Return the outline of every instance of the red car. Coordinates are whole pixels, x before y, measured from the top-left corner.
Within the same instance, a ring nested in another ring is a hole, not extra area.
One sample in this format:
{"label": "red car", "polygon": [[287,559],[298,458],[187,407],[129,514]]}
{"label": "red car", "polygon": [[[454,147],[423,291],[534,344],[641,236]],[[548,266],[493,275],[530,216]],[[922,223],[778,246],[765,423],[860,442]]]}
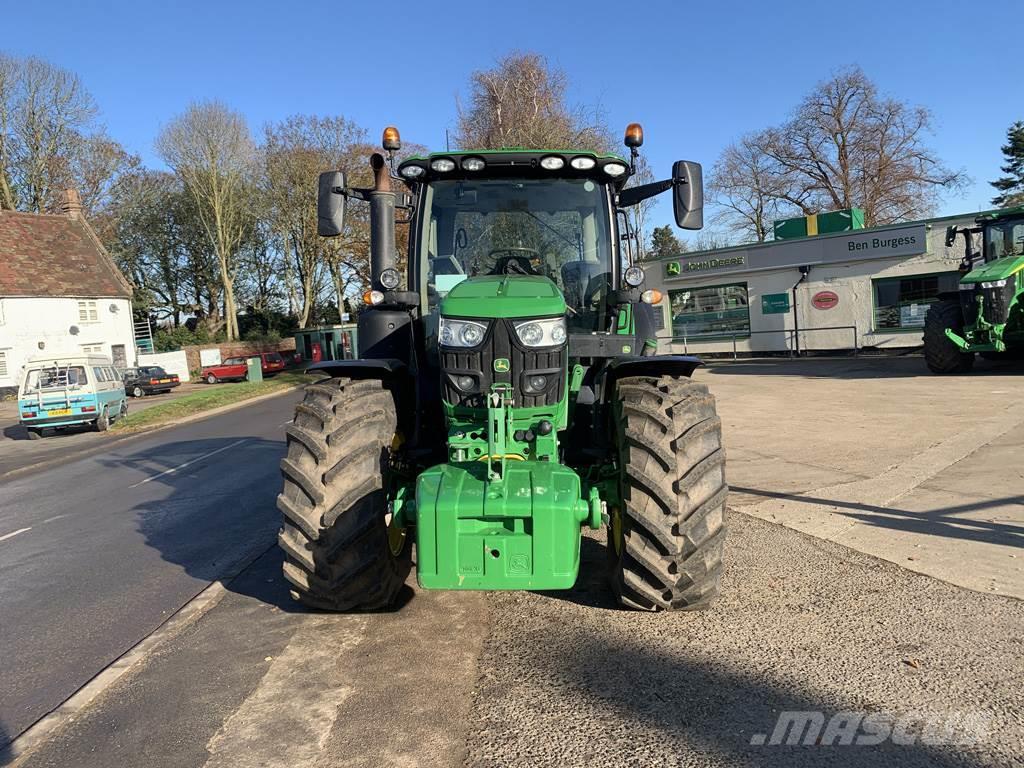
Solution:
{"label": "red car", "polygon": [[207,383],[212,384],[222,381],[241,381],[246,379],[248,370],[247,360],[254,358],[260,358],[262,374],[267,377],[272,376],[285,368],[286,364],[282,356],[276,352],[268,352],[250,356],[229,358],[218,365],[208,366],[202,369],[202,377]]}
{"label": "red car", "polygon": [[286,361],[280,353],[275,352],[260,353],[262,373],[266,377],[271,376],[283,370],[286,366]]}
{"label": "red car", "polygon": [[233,357],[225,360],[220,364],[206,367],[202,369],[202,378],[209,384],[214,384],[220,381],[236,381],[245,380],[247,376],[247,357]]}

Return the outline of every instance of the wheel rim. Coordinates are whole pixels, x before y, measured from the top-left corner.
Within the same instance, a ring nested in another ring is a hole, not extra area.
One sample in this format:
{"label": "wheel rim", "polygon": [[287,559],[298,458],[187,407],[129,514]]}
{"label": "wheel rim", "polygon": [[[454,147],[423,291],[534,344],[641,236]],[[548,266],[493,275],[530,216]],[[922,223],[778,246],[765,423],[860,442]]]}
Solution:
{"label": "wheel rim", "polygon": [[623,548],[623,530],[621,509],[616,506],[609,509],[611,539],[616,556],[621,557]]}
{"label": "wheel rim", "polygon": [[133,395],[136,397],[140,397],[144,394],[143,393],[142,389],[139,387],[135,387],[133,391]]}
{"label": "wheel rim", "polygon": [[405,546],[407,535],[407,528],[399,524],[398,517],[390,513],[386,516],[387,532],[389,549],[392,555],[396,556],[400,555]]}

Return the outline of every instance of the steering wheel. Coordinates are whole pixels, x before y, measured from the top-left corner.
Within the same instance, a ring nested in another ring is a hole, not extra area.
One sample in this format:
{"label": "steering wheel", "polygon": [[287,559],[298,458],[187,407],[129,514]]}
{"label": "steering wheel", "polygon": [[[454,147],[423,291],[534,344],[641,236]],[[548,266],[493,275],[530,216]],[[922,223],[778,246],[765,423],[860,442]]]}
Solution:
{"label": "steering wheel", "polygon": [[490,274],[521,275],[535,275],[539,274],[534,268],[530,257],[523,254],[529,254],[538,259],[542,258],[540,252],[531,247],[507,247],[492,249],[488,255],[489,259],[497,254],[502,253],[510,254],[498,258]]}

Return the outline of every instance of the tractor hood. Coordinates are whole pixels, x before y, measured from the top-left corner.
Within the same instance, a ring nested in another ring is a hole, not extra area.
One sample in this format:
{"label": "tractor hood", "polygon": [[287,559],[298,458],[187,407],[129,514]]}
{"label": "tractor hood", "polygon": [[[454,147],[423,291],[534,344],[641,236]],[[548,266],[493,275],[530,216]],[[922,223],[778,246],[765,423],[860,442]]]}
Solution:
{"label": "tractor hood", "polygon": [[548,278],[540,276],[510,275],[487,275],[466,279],[454,286],[442,301],[440,307],[441,315],[449,317],[490,318],[517,318],[563,316],[566,312],[566,302],[558,287]]}
{"label": "tractor hood", "polygon": [[981,266],[966,275],[960,280],[961,284],[987,282],[1001,280],[1024,270],[1024,256],[1016,256],[997,259]]}

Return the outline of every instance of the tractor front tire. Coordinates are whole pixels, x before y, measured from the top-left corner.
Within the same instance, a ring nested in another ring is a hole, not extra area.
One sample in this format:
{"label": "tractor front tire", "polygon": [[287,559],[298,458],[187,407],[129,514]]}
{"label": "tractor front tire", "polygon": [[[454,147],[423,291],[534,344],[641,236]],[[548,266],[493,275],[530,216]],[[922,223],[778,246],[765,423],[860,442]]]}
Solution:
{"label": "tractor front tire", "polygon": [[706,608],[718,593],[726,530],[724,516],[728,489],[725,477],[725,457],[715,401],[706,386],[678,376],[622,378],[617,382],[616,419],[621,507],[610,511],[608,550],[611,586],[622,605],[639,610],[692,610]]}
{"label": "tractor front tire", "polygon": [[380,381],[333,378],[307,386],[304,400],[296,408],[295,420],[287,429],[287,457],[280,463],[285,484],[277,502],[284,519],[278,541],[285,554],[283,574],[292,587],[292,596],[308,607],[333,611],[382,610],[393,604],[411,568],[410,544],[387,525],[386,489],[397,419],[393,397]]}
{"label": "tractor front tire", "polygon": [[947,327],[959,335],[963,334],[964,323],[962,310],[959,302],[947,299],[934,302],[927,311],[923,335],[925,361],[930,371],[937,374],[945,374],[968,373],[974,366],[975,353],[964,353],[945,333]]}

